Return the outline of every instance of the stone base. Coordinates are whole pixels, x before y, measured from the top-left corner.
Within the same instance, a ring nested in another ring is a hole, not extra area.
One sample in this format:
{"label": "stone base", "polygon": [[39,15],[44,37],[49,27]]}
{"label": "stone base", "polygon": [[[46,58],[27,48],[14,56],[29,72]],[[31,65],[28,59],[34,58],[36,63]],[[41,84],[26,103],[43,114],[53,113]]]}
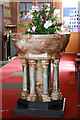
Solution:
{"label": "stone base", "polygon": [[42,97],[41,98],[43,102],[50,102],[51,101],[51,97],[50,99],[49,94],[42,94]]}
{"label": "stone base", "polygon": [[22,91],[20,96],[21,96],[22,99],[27,99],[28,93],[30,92],[26,91]]}
{"label": "stone base", "polygon": [[28,101],[36,101],[38,98],[39,97],[35,94],[29,94],[27,98]]}
{"label": "stone base", "polygon": [[28,116],[32,116],[47,117],[53,117],[60,118],[64,118],[64,111],[65,103],[65,99],[59,100],[53,100],[50,102],[41,102],[38,98],[38,100],[34,102],[32,101],[22,100],[24,99],[19,98],[18,103],[17,101],[17,105],[14,109],[14,115]]}
{"label": "stone base", "polygon": [[61,94],[60,91],[55,92],[57,91],[53,91],[51,94],[51,99],[55,100],[59,100],[61,98]]}
{"label": "stone base", "polygon": [[28,105],[29,101],[28,103],[27,99],[23,99],[20,97],[17,102],[17,108],[19,109],[20,108],[24,108],[24,109],[28,108]]}

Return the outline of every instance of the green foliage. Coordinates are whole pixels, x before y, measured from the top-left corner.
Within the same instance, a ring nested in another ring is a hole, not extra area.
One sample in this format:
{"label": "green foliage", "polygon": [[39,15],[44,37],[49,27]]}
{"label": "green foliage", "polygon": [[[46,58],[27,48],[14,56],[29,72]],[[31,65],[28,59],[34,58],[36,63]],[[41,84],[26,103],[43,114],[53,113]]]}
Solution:
{"label": "green foliage", "polygon": [[[57,13],[54,17],[53,15],[55,8],[51,7],[51,8],[48,12],[47,10],[47,6],[44,6],[44,4],[42,10],[38,12],[37,10],[34,10],[32,13],[33,16],[32,19],[30,19],[28,26],[26,29],[25,34],[52,34],[56,33],[57,30],[60,31],[60,27],[62,26],[62,23],[57,23]],[[48,20],[49,21],[52,23],[54,24],[52,24],[47,27],[44,26]],[[18,23],[18,26],[25,27],[27,27],[22,23]],[[33,27],[35,27],[35,31],[34,32]],[[24,19],[27,20],[27,19],[28,18]],[[29,28],[29,32],[28,30]]]}
{"label": "green foliage", "polygon": [[22,23],[18,23],[18,26],[25,27],[27,27]]}

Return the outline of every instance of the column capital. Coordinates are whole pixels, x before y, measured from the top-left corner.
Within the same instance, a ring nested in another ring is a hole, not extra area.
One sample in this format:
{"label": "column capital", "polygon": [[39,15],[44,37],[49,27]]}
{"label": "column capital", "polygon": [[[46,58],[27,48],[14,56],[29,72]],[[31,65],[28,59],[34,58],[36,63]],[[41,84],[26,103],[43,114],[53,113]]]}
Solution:
{"label": "column capital", "polygon": [[21,62],[23,66],[27,66],[27,60],[25,59],[21,59]]}
{"label": "column capital", "polygon": [[36,60],[31,60],[33,59],[29,60],[28,60],[30,67],[34,67],[36,64]]}
{"label": "column capital", "polygon": [[49,62],[49,60],[41,60],[42,64],[43,69],[44,68],[48,68]]}

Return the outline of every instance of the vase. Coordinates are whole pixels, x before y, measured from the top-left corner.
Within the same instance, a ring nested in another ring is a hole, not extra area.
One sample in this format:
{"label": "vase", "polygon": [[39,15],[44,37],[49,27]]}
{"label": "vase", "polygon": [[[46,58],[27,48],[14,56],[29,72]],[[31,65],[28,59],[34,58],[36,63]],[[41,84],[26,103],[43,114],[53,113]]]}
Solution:
{"label": "vase", "polygon": [[[57,100],[61,99],[61,93],[59,87],[59,62],[62,55],[62,53],[65,49],[69,41],[70,35],[70,33],[51,34],[47,35],[47,34],[42,35],[38,35],[19,33],[14,33],[10,36],[12,36],[12,40],[17,50],[19,58],[21,59],[23,71],[23,90],[21,94],[21,98],[23,99],[27,99],[29,101],[35,101],[38,99],[39,99],[44,102],[48,102],[52,100]],[[51,63],[53,66],[53,86],[51,89]]]}

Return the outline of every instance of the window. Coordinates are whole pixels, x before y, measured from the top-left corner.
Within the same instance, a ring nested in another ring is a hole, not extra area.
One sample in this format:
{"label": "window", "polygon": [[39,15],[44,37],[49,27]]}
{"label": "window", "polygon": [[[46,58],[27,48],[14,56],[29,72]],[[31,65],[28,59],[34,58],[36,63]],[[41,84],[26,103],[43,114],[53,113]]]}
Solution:
{"label": "window", "polygon": [[32,7],[32,3],[27,3],[27,11],[29,11]]}
{"label": "window", "polygon": [[63,11],[62,15],[63,13],[63,18],[62,18],[64,22],[65,20],[65,23],[69,28],[70,31],[72,29],[74,32],[74,29],[77,31],[77,29],[74,28],[79,28],[78,27],[79,22],[78,24],[78,22],[80,17],[79,16],[80,9],[79,11],[78,8],[75,4],[73,8],[73,4],[71,2],[71,7],[67,7],[69,6],[64,2],[62,7],[64,8],[62,9]]}
{"label": "window", "polygon": [[38,3],[39,11],[41,11],[41,9],[44,3]]}
{"label": "window", "polygon": [[42,6],[45,5],[47,6],[47,10],[50,10],[51,4],[52,3],[47,2],[49,3],[43,2],[45,3],[42,2],[40,3],[38,3],[39,10],[41,11]]}
{"label": "window", "polygon": [[50,10],[51,5],[49,4],[51,3],[45,3],[46,7],[47,5],[47,10]]}
{"label": "window", "polygon": [[24,20],[25,18],[26,13],[32,8],[32,3],[20,3],[20,12],[21,20]]}
{"label": "window", "polygon": [[[26,19],[24,18],[27,13],[28,11],[29,13],[29,10],[33,7],[31,6],[35,3],[33,2],[23,2],[21,3],[20,4],[20,12],[21,20],[22,20]],[[51,2],[38,2],[38,5],[40,12],[43,5],[47,5],[47,10],[50,10],[50,8],[52,4]],[[35,4],[36,6],[36,3]]]}
{"label": "window", "polygon": [[26,11],[26,4],[24,3],[19,4],[21,5],[20,8],[21,11]]}

